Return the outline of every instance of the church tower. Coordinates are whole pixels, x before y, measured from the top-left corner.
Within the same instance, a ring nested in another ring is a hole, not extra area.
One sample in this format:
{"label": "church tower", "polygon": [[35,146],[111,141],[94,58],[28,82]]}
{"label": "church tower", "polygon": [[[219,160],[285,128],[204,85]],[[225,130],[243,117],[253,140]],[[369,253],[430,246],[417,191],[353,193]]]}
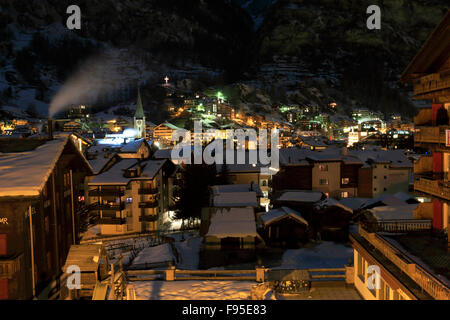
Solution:
{"label": "church tower", "polygon": [[145,115],[143,109],[141,97],[139,88],[138,91],[138,96],[135,115],[134,116],[134,128],[137,132],[137,138],[145,138],[146,136],[146,122]]}

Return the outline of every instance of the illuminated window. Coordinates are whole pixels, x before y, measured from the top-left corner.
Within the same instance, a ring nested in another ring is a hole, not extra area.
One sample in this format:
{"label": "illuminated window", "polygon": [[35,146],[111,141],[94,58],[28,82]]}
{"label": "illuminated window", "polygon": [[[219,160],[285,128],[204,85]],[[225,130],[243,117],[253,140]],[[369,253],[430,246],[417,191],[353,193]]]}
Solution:
{"label": "illuminated window", "polygon": [[341,192],[341,198],[348,198],[349,196],[349,192],[345,191],[343,192]]}
{"label": "illuminated window", "polygon": [[328,171],[328,165],[324,164],[323,164],[319,165],[320,172],[321,171]]}
{"label": "illuminated window", "polygon": [[132,200],[134,199],[130,198],[126,198],[126,203],[132,203]]}
{"label": "illuminated window", "polygon": [[329,181],[328,183],[328,179],[320,179],[320,185],[328,185]]}
{"label": "illuminated window", "polygon": [[341,184],[342,183],[344,185],[349,184],[349,178],[342,178]]}

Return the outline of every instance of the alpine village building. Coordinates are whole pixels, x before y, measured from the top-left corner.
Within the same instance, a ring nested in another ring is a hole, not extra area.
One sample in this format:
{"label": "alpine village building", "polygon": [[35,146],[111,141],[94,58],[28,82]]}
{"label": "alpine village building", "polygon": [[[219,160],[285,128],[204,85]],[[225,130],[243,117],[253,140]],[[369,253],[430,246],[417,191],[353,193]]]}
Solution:
{"label": "alpine village building", "polygon": [[0,220],[0,300],[16,300],[37,298],[48,299],[52,294],[51,289],[58,289],[60,275],[71,245],[76,244],[79,240],[80,215],[83,210],[84,179],[86,175],[93,174],[90,166],[74,144],[69,134],[59,134],[53,138],[47,139],[3,139],[0,143]]}
{"label": "alpine village building", "polygon": [[450,11],[449,11],[402,74],[401,81],[412,83],[414,87],[414,99],[432,101],[432,106],[420,110],[414,120],[416,129],[415,146],[429,152],[417,161],[414,168],[415,176],[414,186],[415,192],[423,195],[432,202],[419,204],[425,207],[421,212],[425,215],[410,220],[388,221],[374,225],[359,224],[359,232],[350,235],[354,250],[354,285],[363,297],[370,300],[450,300],[450,239],[448,235],[450,188],[448,177],[450,154],[450,130],[448,112],[450,105]]}

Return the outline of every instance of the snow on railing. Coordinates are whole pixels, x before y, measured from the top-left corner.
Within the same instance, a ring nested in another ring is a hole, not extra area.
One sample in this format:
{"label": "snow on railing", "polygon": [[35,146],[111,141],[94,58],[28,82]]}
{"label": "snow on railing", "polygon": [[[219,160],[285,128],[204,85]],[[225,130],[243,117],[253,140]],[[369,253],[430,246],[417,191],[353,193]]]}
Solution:
{"label": "snow on railing", "polygon": [[405,260],[399,257],[404,256],[400,251],[377,235],[378,234],[367,232],[360,224],[359,229],[359,234],[368,241],[387,258],[418,284],[426,292],[435,299],[440,300],[450,300],[450,288],[420,266],[414,263],[405,256]]}

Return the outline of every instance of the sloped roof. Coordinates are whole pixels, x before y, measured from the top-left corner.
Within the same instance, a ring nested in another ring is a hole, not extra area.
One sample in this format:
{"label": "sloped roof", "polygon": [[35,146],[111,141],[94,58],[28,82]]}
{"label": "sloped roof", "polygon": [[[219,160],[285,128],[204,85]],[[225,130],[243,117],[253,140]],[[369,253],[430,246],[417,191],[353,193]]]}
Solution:
{"label": "sloped roof", "polygon": [[217,194],[213,195],[213,203],[214,207],[257,207],[258,205],[257,197],[256,192],[229,192]]}
{"label": "sloped roof", "polygon": [[143,138],[136,140],[126,143],[120,150],[121,153],[137,153],[142,144],[145,143],[145,139]]}
{"label": "sloped roof", "polygon": [[232,208],[229,210],[225,209],[219,210],[211,216],[211,221],[208,232],[205,236],[212,236],[220,238],[233,237],[245,237],[249,236],[254,237],[258,237],[256,230],[256,224],[254,214],[252,208]]}
{"label": "sloped roof", "polygon": [[341,203],[336,200],[332,198],[327,198],[323,200],[315,205],[316,208],[318,209],[322,209],[334,207],[338,207],[350,213],[353,213],[353,209],[350,208]]}
{"label": "sloped roof", "polygon": [[410,81],[420,75],[432,72],[450,57],[450,10],[448,10],[444,17],[429,37],[401,75],[401,81],[404,82]]}
{"label": "sloped roof", "polygon": [[252,184],[238,184],[220,185],[216,185],[211,187],[211,189],[214,195],[223,193],[238,192],[248,192],[255,191],[259,197],[263,195],[261,190],[259,186],[255,183]]}
{"label": "sloped roof", "polygon": [[270,210],[260,216],[261,220],[265,226],[266,225],[267,225],[279,220],[280,220],[286,217],[291,217],[299,222],[308,226],[308,223],[303,217],[300,213],[292,209],[283,206],[283,207],[275,209]]}
{"label": "sloped roof", "polygon": [[[69,139],[70,134],[56,134],[53,140],[48,141],[31,151],[14,153],[0,153],[0,196],[38,196],[43,188],[68,142],[73,140]],[[85,162],[87,167],[91,169],[90,165],[80,153],[81,160]]]}
{"label": "sloped roof", "polygon": [[323,193],[319,191],[299,190],[294,190],[290,191],[285,191],[275,200],[280,201],[302,202],[311,202],[313,203],[321,200],[323,196]]}

